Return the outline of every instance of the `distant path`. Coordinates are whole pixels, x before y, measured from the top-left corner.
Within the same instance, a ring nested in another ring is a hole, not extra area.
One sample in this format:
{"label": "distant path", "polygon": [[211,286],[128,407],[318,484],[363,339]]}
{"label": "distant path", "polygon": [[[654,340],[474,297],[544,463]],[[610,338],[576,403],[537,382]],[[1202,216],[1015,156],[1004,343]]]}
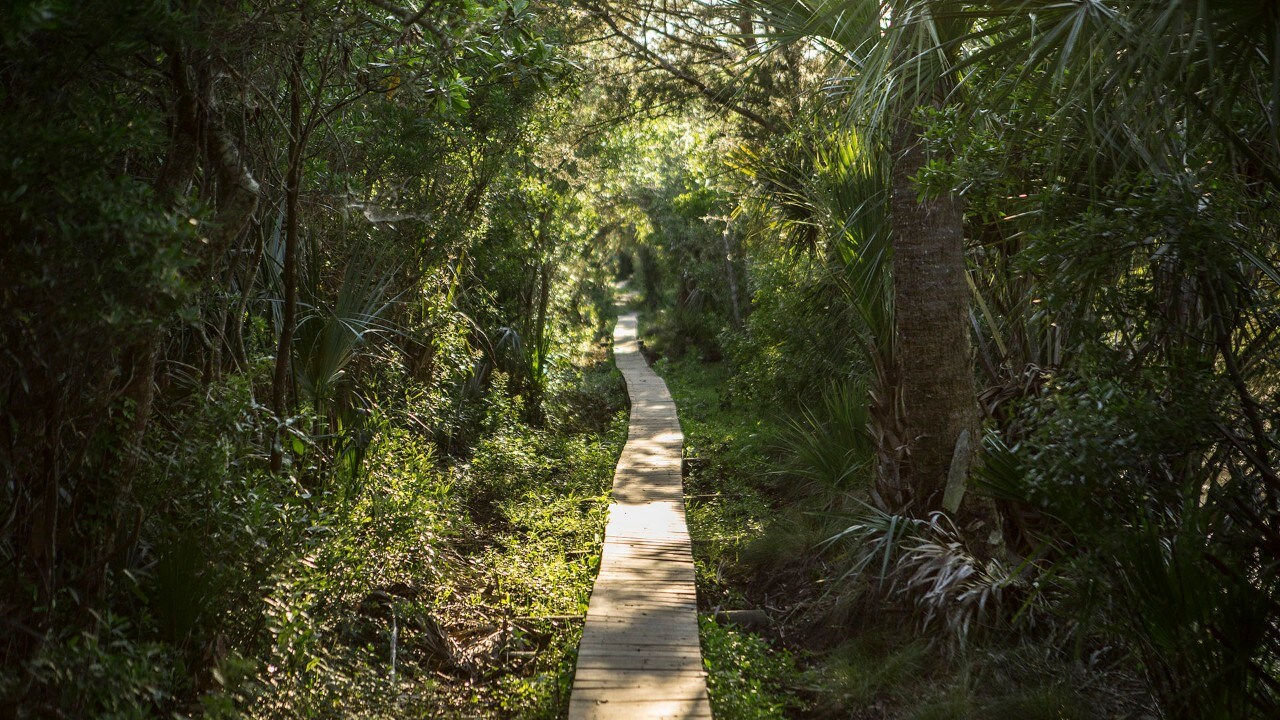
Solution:
{"label": "distant path", "polygon": [[620,317],[614,332],[615,361],[626,379],[631,405],[628,439],[616,469],[600,571],[593,588],[579,652],[569,711],[570,719],[676,719],[712,718],[699,646],[693,564],[682,495],[681,454],[683,439],[674,404],[664,382],[650,370],[637,349],[635,312]]}

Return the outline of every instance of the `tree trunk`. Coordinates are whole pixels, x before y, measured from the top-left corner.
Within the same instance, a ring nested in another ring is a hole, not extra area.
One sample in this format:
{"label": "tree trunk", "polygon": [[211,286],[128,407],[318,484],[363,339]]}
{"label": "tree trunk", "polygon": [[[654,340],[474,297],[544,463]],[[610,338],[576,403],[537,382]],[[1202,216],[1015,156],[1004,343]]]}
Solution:
{"label": "tree trunk", "polygon": [[741,329],[743,320],[736,277],[737,273],[733,260],[733,254],[729,239],[730,234],[729,225],[727,222],[721,237],[726,275],[730,297],[731,318],[735,329]]}
{"label": "tree trunk", "polygon": [[265,249],[265,244],[261,231],[257,231],[252,254],[242,280],[241,294],[231,319],[228,334],[228,340],[238,371],[248,372],[249,366],[244,338],[244,320],[250,303]]}
{"label": "tree trunk", "polygon": [[[272,409],[278,420],[286,416],[290,381],[290,356],[296,322],[297,292],[297,266],[299,223],[299,201],[305,143],[302,109],[302,66],[305,50],[304,40],[300,39],[297,44],[290,74],[290,108],[288,164],[286,179],[285,226],[285,242],[282,279],[284,293],[281,325],[272,388]],[[270,468],[273,473],[280,473],[283,459],[283,440],[277,431],[270,458]]]}
{"label": "tree trunk", "polygon": [[[199,158],[199,137],[202,128],[199,99],[193,86],[192,72],[184,58],[185,48],[167,48],[169,71],[174,93],[169,147],[154,185],[154,192],[162,207],[169,212],[176,212],[189,189]],[[154,394],[155,373],[163,332],[158,324],[147,330],[135,344],[125,350],[123,361],[128,382],[120,396],[132,403],[132,415],[121,443],[122,451],[118,469],[120,477],[128,483],[134,475],[141,457],[141,446],[149,420]]]}
{"label": "tree trunk", "polygon": [[903,419],[907,430],[907,453],[897,488],[888,488],[894,503],[920,514],[940,508],[958,437],[965,431],[976,438],[978,412],[966,316],[968,297],[963,239],[963,217],[958,199],[948,196],[920,199],[913,178],[927,162],[916,125],[904,120],[895,129],[892,147],[891,199],[890,204],[893,239],[894,304]]}

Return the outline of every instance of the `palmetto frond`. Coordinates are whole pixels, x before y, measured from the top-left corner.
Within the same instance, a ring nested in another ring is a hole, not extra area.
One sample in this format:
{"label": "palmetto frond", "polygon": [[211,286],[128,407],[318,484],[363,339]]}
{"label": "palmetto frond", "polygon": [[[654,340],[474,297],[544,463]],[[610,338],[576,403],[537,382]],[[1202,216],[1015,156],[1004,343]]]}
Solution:
{"label": "palmetto frond", "polygon": [[823,549],[838,545],[849,548],[850,554],[844,578],[873,576],[886,593],[904,598],[915,608],[925,627],[938,623],[952,640],[963,643],[979,625],[1033,618],[1025,612],[1035,599],[1026,566],[1011,568],[995,559],[982,561],[969,551],[947,515],[937,511],[924,518],[915,518],[888,512],[866,505],[855,517],[855,522],[822,544]]}
{"label": "palmetto frond", "polygon": [[[862,0],[734,0],[736,6],[761,18],[758,48],[764,52],[787,43],[812,43],[844,63],[830,87],[847,101],[852,122],[885,129],[895,109],[925,104],[942,89],[953,103],[962,99],[974,68],[984,67],[983,111],[1024,96],[1013,91],[1030,88],[1036,96],[1051,95],[1058,113],[1069,113],[1088,124],[1094,139],[1121,154],[1149,164],[1166,163],[1179,155],[1168,142],[1171,136],[1208,135],[1220,138],[1274,186],[1280,186],[1280,172],[1275,169],[1280,150],[1280,12],[1275,3],[1191,0]],[[1232,110],[1243,105],[1253,110],[1242,115]]]}
{"label": "palmetto frond", "polygon": [[988,0],[984,2],[934,2],[915,0],[913,5],[939,8],[968,30],[941,45],[958,58],[954,70],[964,73],[973,67],[1003,68],[1003,92],[983,93],[984,110],[1013,100],[1013,89],[1030,87],[1036,94],[1052,96],[1057,113],[1069,113],[1088,125],[1092,136],[1118,154],[1162,171],[1181,169],[1179,148],[1205,136],[1223,141],[1275,186],[1280,184],[1274,161],[1280,154],[1276,109],[1280,107],[1280,11],[1274,3],[1185,0],[1129,0],[1124,2],[1037,0]]}
{"label": "palmetto frond", "polygon": [[962,17],[947,11],[946,3],[922,2],[895,2],[891,0],[736,0],[735,5],[760,17],[760,51],[767,52],[784,44],[811,43],[840,61],[841,66],[827,84],[830,91],[845,102],[849,124],[880,132],[890,132],[904,110],[934,101],[941,80],[954,79],[956,40],[968,31]]}
{"label": "palmetto frond", "polygon": [[790,458],[789,470],[810,483],[826,490],[854,490],[868,485],[870,478],[869,468],[875,455],[870,432],[869,396],[864,384],[856,381],[832,384],[824,391],[821,403],[803,408],[798,416],[784,426],[778,439],[779,448]]}
{"label": "palmetto frond", "polygon": [[319,408],[331,399],[334,386],[343,378],[346,369],[370,336],[392,330],[383,317],[392,302],[391,291],[396,272],[386,272],[372,258],[359,256],[348,261],[337,296],[331,302],[319,297],[318,289],[314,287],[296,332],[295,347],[295,370],[299,391]]}

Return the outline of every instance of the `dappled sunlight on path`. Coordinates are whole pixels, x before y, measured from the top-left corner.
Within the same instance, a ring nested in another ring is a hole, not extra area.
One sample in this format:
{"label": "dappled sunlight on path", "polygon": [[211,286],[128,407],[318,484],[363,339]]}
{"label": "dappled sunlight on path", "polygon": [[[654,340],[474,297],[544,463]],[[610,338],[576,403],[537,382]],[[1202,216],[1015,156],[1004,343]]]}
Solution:
{"label": "dappled sunlight on path", "polygon": [[637,348],[635,313],[621,316],[614,334],[616,363],[626,378],[631,405],[628,440],[617,466],[600,570],[592,594],[579,652],[569,718],[652,719],[711,718],[699,645],[693,564],[682,496],[681,451],[683,440],[674,404],[664,382],[648,368]]}

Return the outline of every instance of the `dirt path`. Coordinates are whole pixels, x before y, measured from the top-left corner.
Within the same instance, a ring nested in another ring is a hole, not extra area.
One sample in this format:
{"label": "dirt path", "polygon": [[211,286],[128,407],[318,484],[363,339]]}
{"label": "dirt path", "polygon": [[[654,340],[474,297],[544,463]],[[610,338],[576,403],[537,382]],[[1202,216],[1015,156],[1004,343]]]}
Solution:
{"label": "dirt path", "polygon": [[635,313],[620,317],[614,335],[616,361],[626,380],[631,403],[629,436],[616,469],[600,571],[593,589],[580,648],[569,713],[571,719],[686,719],[711,717],[699,645],[693,564],[682,496],[681,455],[683,440],[674,404],[664,382],[648,368],[637,347]]}

